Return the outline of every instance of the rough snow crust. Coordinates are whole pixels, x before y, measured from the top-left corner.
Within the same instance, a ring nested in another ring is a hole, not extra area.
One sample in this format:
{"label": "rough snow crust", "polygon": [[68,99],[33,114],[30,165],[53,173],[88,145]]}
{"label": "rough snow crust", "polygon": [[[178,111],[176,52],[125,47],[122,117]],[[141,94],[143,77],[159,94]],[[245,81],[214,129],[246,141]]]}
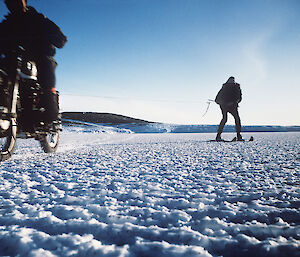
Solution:
{"label": "rough snow crust", "polygon": [[256,141],[249,143],[214,143],[205,141],[214,134],[152,134],[90,133],[81,129],[68,129],[63,132],[60,149],[56,154],[43,154],[37,142],[30,140],[20,140],[16,153],[11,160],[1,163],[0,174],[0,256],[77,256],[168,257],[253,256],[257,257],[280,256],[300,256],[300,133],[284,133],[254,134]]}

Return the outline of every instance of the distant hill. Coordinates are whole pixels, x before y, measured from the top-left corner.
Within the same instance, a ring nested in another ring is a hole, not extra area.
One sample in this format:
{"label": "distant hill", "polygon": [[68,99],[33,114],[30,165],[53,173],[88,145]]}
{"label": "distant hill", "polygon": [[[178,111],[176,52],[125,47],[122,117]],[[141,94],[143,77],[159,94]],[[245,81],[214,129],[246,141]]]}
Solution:
{"label": "distant hill", "polygon": [[63,112],[62,115],[62,119],[67,119],[79,121],[93,123],[98,123],[115,125],[122,124],[137,124],[144,125],[153,123],[155,122],[151,122],[140,119],[137,119],[121,115],[109,113],[84,112]]}
{"label": "distant hill", "polygon": [[[62,112],[63,123],[68,124],[81,124],[82,122],[91,123],[95,123],[112,126],[122,129],[128,129],[136,133],[203,133],[216,133],[219,125],[181,125],[160,123],[143,120],[116,114],[108,113],[84,112]],[[300,126],[242,126],[242,132],[300,132]],[[224,132],[235,132],[235,125],[226,125],[224,128]]]}

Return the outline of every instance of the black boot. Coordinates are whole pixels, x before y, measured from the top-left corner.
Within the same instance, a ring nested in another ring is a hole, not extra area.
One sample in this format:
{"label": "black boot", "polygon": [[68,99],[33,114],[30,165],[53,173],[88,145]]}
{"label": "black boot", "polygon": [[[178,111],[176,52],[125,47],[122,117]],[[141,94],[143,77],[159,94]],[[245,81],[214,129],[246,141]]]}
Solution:
{"label": "black boot", "polygon": [[45,123],[50,123],[54,121],[59,119],[59,112],[58,95],[57,93],[47,92],[45,92],[41,98],[41,105],[42,105],[44,110],[42,113],[42,121],[47,122]]}
{"label": "black boot", "polygon": [[241,134],[238,133],[237,136],[237,141],[244,141],[244,140],[241,135]]}
{"label": "black boot", "polygon": [[215,140],[218,141],[222,141],[221,135],[222,134],[218,133]]}

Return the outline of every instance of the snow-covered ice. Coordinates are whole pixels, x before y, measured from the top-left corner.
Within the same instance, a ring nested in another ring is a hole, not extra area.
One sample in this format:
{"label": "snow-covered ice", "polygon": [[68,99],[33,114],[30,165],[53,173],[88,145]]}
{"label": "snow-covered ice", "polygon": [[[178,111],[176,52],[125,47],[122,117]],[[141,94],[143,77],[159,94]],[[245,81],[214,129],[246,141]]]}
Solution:
{"label": "snow-covered ice", "polygon": [[[19,140],[16,152],[11,159],[0,164],[0,256],[102,256],[143,257],[238,256],[281,256],[300,256],[300,133],[268,133],[252,134],[255,138],[254,142],[217,143],[206,141],[213,138],[215,134],[134,134],[116,130],[102,131],[74,127],[65,129],[61,137],[61,142],[58,152],[53,154],[43,154],[37,142],[30,140]],[[233,137],[228,134],[223,137]]]}

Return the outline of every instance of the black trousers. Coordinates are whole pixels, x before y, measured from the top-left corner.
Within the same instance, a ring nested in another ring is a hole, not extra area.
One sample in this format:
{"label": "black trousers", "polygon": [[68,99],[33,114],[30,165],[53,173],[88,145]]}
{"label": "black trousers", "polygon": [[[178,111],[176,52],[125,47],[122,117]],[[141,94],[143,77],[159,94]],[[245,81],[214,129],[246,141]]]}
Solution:
{"label": "black trousers", "polygon": [[222,132],[223,132],[224,127],[228,119],[228,113],[232,114],[235,120],[236,131],[238,136],[240,136],[241,130],[241,123],[238,111],[238,107],[237,105],[233,106],[221,106],[220,104],[220,106],[222,113],[223,116],[221,121],[219,125],[217,137],[220,137]]}
{"label": "black trousers", "polygon": [[38,72],[38,79],[40,84],[44,91],[51,91],[52,88],[55,88],[56,82],[55,70],[57,65],[56,61],[51,57],[47,56],[41,56],[34,58],[37,66]]}
{"label": "black trousers", "polygon": [[41,99],[41,106],[45,108],[45,115],[44,119],[49,121],[57,119],[59,112],[58,100],[58,96],[55,89],[56,84],[56,80],[55,71],[57,64],[55,60],[51,57],[42,55],[33,59],[36,63],[38,71],[38,80],[43,90],[43,95]]}

